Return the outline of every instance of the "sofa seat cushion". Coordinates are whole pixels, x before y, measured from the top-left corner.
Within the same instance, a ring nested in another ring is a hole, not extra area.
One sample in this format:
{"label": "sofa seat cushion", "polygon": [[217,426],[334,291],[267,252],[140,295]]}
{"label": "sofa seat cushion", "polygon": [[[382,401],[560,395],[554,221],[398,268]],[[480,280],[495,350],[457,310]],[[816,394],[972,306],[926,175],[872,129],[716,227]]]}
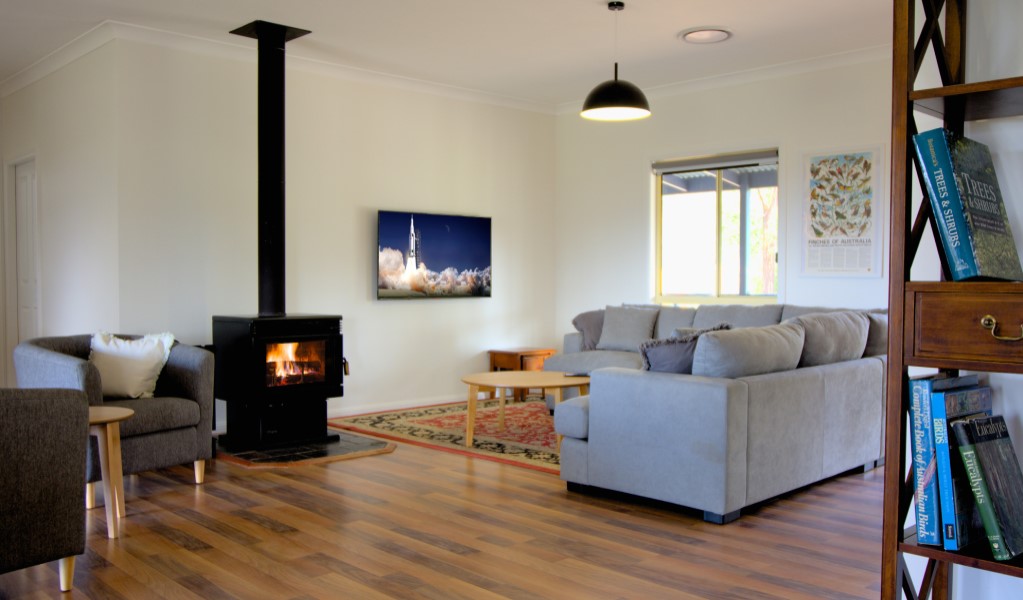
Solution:
{"label": "sofa seat cushion", "polygon": [[801,325],[789,322],[765,327],[751,327],[709,332],[700,336],[694,358],[693,375],[722,378],[735,378],[795,369],[799,363],[804,341],[804,331]]}
{"label": "sofa seat cushion", "polygon": [[562,371],[570,373],[583,373],[587,374],[596,369],[608,367],[619,367],[637,369],[642,369],[642,356],[637,352],[594,350],[563,354],[557,354],[548,358],[544,364],[544,371]]}
{"label": "sofa seat cushion", "polygon": [[122,399],[105,401],[103,405],[125,407],[134,410],[135,414],[120,423],[120,432],[122,437],[128,437],[181,428],[198,426],[200,418],[199,404],[192,400],[175,397],[155,397],[143,399]]}
{"label": "sofa seat cushion", "polygon": [[589,396],[580,396],[560,403],[555,407],[554,420],[555,429],[558,434],[568,437],[585,440],[588,436],[589,422]]}

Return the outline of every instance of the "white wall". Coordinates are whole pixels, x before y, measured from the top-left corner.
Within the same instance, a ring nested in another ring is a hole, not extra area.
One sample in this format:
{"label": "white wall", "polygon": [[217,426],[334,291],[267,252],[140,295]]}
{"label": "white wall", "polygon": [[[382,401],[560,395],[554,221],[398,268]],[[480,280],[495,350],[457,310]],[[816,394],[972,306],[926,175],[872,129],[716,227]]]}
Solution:
{"label": "white wall", "polygon": [[[322,69],[289,63],[287,74],[287,310],[293,313],[339,313],[344,316],[345,352],[352,368],[343,399],[331,399],[329,411],[336,414],[464,398],[459,375],[487,369],[487,348],[555,343],[550,297],[554,279],[547,241],[553,237],[554,127],[551,115],[346,79]],[[39,170],[44,282],[43,326],[45,334],[65,334],[103,329],[126,332],[171,331],[186,343],[210,343],[212,315],[257,313],[256,220],[256,51],[244,58],[121,39],[110,42],[52,74],[0,100],[3,159],[35,153]],[[380,209],[492,216],[494,289],[492,299],[376,301],[376,211]]]}
{"label": "white wall", "polygon": [[[779,301],[802,304],[859,307],[887,306],[887,243],[883,259],[884,273],[872,278],[802,276],[800,247],[805,190],[804,157],[813,152],[852,150],[871,146],[883,149],[880,165],[884,171],[876,205],[886,216],[888,200],[888,148],[890,136],[890,59],[885,58],[763,80],[759,79],[667,97],[650,96],[653,116],[643,122],[597,123],[582,120],[574,113],[560,114],[557,121],[557,285],[555,319],[560,334],[571,329],[570,319],[581,311],[623,302],[650,302],[654,292],[654,223],[652,161],[775,147],[779,149],[780,222]],[[886,220],[881,237],[888,236]]]}

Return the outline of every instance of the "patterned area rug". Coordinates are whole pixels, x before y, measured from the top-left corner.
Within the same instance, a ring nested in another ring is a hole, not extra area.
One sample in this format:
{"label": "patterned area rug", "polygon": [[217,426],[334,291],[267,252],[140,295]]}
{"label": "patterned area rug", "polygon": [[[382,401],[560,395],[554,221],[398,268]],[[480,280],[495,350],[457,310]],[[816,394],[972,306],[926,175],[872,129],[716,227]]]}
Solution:
{"label": "patterned area rug", "polygon": [[530,396],[523,402],[508,400],[505,410],[505,428],[498,427],[498,400],[478,401],[473,448],[464,447],[467,408],[465,402],[340,418],[329,419],[330,426],[437,449],[525,467],[551,473],[560,473],[556,433],[547,406],[539,396]]}

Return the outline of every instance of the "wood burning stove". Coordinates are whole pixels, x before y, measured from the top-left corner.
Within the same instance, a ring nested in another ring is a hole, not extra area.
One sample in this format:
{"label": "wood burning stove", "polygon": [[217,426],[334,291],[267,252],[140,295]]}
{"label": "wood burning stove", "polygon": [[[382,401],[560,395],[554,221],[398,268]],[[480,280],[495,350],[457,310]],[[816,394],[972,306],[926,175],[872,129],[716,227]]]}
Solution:
{"label": "wood burning stove", "polygon": [[214,396],[227,402],[228,434],[217,439],[228,450],[242,450],[328,441],[339,438],[326,431],[326,399],[343,395],[343,378],[347,365],[342,353],[341,315],[287,315],[285,310],[284,93],[284,43],[309,33],[309,31],[256,20],[231,32],[258,40],[258,250],[259,314],[255,316],[213,316],[213,342],[216,355]]}
{"label": "wood burning stove", "polygon": [[292,315],[279,317],[241,316],[213,316],[213,341],[217,355],[215,366],[215,396],[227,401],[228,436],[221,436],[220,443],[230,450],[327,441],[338,438],[326,431],[326,402],[329,397],[342,396],[345,361],[343,354],[342,317],[338,315]]}

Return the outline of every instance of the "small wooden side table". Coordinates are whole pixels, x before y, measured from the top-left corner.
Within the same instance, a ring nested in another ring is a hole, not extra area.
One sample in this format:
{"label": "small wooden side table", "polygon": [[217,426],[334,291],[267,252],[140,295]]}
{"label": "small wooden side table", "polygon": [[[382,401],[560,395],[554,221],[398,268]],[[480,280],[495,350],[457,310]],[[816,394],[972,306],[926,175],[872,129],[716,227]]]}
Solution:
{"label": "small wooden side table", "polygon": [[119,519],[125,516],[120,436],[119,423],[133,415],[135,411],[129,408],[110,406],[89,406],[89,432],[98,438],[99,453],[108,533],[108,538],[114,539],[119,537]]}
{"label": "small wooden side table", "polygon": [[[506,370],[523,371],[542,371],[545,360],[557,352],[552,348],[544,348],[522,347],[524,348],[496,349],[489,350],[490,366],[490,372]],[[522,401],[528,389],[515,389],[514,393],[516,401]]]}

